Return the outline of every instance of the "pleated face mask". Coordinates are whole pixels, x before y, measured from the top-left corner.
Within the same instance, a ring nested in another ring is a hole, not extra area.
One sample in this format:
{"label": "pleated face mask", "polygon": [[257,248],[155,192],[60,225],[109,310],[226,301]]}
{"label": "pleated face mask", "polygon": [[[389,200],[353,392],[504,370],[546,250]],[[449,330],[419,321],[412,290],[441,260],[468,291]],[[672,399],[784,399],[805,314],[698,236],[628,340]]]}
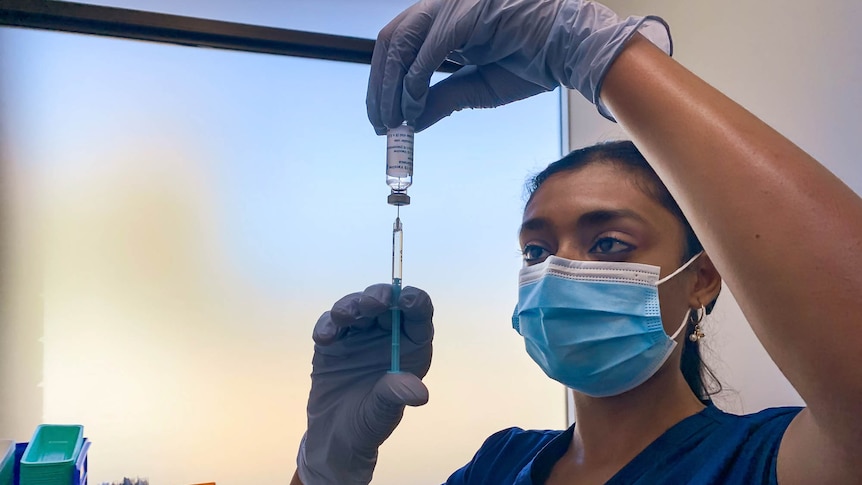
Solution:
{"label": "pleated face mask", "polygon": [[672,337],[665,332],[661,319],[658,286],[682,271],[703,253],[699,253],[675,271],[661,280],[659,267],[637,263],[575,261],[550,255],[543,263],[521,269],[519,279],[519,300],[513,316],[513,327],[524,338],[527,352],[549,377],[579,392],[596,397],[614,396],[635,388],[655,374],[676,347],[675,337],[686,327],[690,309]]}

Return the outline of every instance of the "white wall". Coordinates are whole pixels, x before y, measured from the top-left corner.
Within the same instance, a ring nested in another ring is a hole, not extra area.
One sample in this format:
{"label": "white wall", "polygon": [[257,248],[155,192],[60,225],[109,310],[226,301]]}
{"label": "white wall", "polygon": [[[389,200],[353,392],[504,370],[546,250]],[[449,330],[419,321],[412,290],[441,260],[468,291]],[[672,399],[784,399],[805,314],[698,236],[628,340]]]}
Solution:
{"label": "white wall", "polygon": [[[862,167],[859,130],[862,125],[862,57],[859,53],[862,31],[852,24],[862,13],[862,2],[851,0],[815,2],[778,0],[703,2],[676,0],[610,0],[603,2],[623,16],[653,14],[661,16],[670,24],[675,46],[674,58],[744,106],[814,156],[858,193],[862,193]],[[717,401],[727,409],[738,412],[750,412],[770,406],[801,404],[801,399],[770,359],[754,335],[729,291],[725,288],[706,327],[709,361],[728,390]],[[592,106],[575,93],[570,93],[570,145],[575,148],[602,140],[626,137],[619,127],[601,118]]]}

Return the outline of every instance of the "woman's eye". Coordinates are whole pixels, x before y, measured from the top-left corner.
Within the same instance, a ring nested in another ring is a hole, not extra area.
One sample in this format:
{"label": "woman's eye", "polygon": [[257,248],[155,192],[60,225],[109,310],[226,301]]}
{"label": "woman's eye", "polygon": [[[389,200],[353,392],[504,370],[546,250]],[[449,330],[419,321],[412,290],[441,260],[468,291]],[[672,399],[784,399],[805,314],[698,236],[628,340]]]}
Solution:
{"label": "woman's eye", "polygon": [[632,245],[615,238],[609,237],[604,237],[597,241],[590,250],[591,253],[608,254],[615,254],[629,251],[635,248]]}
{"label": "woman's eye", "polygon": [[522,253],[525,263],[530,264],[541,262],[543,260],[549,255],[548,251],[540,246],[534,245],[526,245],[523,249]]}

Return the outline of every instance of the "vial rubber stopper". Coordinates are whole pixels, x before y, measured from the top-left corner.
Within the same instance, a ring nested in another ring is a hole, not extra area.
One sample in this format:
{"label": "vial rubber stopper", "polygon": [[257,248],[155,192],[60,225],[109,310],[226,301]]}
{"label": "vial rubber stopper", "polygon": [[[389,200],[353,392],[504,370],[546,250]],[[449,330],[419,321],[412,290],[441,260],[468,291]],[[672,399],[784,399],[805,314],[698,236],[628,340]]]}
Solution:
{"label": "vial rubber stopper", "polygon": [[404,206],[410,204],[410,197],[406,193],[402,192],[393,191],[387,198],[388,204],[396,206]]}

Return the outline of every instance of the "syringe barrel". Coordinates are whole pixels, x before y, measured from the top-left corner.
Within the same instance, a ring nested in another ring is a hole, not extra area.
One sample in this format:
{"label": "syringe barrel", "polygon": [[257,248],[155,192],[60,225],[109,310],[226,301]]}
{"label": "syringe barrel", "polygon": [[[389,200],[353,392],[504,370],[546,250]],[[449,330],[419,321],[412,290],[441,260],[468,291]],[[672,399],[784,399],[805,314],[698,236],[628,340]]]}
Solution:
{"label": "syringe barrel", "polygon": [[400,218],[396,218],[393,228],[392,257],[392,278],[400,280],[402,279],[403,247],[403,227]]}
{"label": "syringe barrel", "polygon": [[391,355],[391,360],[390,373],[396,373],[400,372],[400,344],[401,322],[401,313],[397,303],[400,298],[401,288],[401,278],[393,278],[391,301],[390,307],[392,314],[392,320]]}
{"label": "syringe barrel", "polygon": [[390,308],[392,313],[392,332],[391,355],[391,365],[390,372],[400,372],[400,334],[401,330],[400,311],[398,307],[398,301],[401,293],[402,271],[403,247],[403,228],[400,217],[396,217],[393,227],[392,258],[392,291]]}

